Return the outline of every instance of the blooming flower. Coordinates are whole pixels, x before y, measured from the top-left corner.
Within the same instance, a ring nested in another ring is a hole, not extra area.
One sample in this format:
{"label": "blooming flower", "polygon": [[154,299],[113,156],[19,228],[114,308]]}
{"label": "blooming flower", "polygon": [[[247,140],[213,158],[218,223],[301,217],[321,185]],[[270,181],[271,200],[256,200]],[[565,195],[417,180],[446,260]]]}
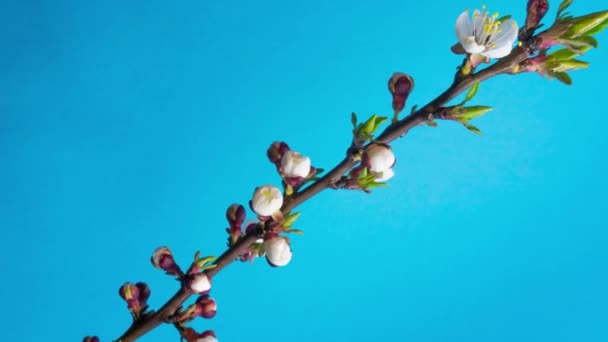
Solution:
{"label": "blooming flower", "polygon": [[489,17],[489,12],[483,13],[477,9],[473,13],[473,22],[469,16],[469,10],[465,10],[458,18],[456,24],[456,34],[465,51],[471,54],[479,54],[491,58],[501,58],[506,56],[511,52],[513,44],[517,38],[518,34],[518,26],[515,20],[508,19],[503,22],[497,21],[498,13]]}
{"label": "blooming flower", "polygon": [[284,266],[288,264],[292,257],[292,252],[289,245],[288,241],[283,237],[274,237],[264,241],[264,245],[266,253],[266,258],[268,262],[271,266],[278,267]]}
{"label": "blooming flower", "polygon": [[276,212],[279,211],[283,203],[283,197],[281,191],[277,188],[271,185],[267,185],[256,188],[253,197],[251,201],[251,207],[253,211],[257,214],[261,216],[270,216]]}
{"label": "blooming flower", "polygon": [[380,144],[374,144],[369,147],[366,152],[366,163],[370,171],[380,173],[389,170],[396,163],[396,159],[391,149],[388,145]]}
{"label": "blooming flower", "polygon": [[197,273],[189,276],[188,283],[188,287],[192,292],[202,294],[207,293],[211,288],[211,279],[204,273]]}
{"label": "blooming flower", "polygon": [[290,178],[300,177],[305,178],[310,174],[311,164],[310,158],[302,156],[300,153],[293,151],[288,151],[283,154],[281,161],[281,169],[284,176]]}

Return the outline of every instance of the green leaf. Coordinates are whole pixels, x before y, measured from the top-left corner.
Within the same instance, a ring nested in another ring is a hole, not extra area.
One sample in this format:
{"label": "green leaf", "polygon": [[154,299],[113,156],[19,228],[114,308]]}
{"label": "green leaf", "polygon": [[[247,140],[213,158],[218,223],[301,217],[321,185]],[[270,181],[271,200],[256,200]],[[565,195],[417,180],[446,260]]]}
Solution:
{"label": "green leaf", "polygon": [[298,212],[294,213],[291,213],[285,216],[284,221],[282,225],[282,227],[287,228],[291,227],[296,220],[300,217],[301,213],[302,212]]}
{"label": "green leaf", "polygon": [[371,189],[375,188],[384,187],[388,186],[388,184],[383,182],[371,182],[367,184],[365,188],[367,189]]}
{"label": "green leaf", "polygon": [[557,73],[565,72],[569,71],[582,69],[587,68],[590,64],[587,62],[582,61],[572,59],[574,60],[568,60],[559,62],[556,66],[551,68],[551,70]]}
{"label": "green leaf", "polygon": [[304,231],[297,229],[291,229],[287,232],[292,233],[298,235],[304,235]]}
{"label": "green leaf", "polygon": [[594,28],[586,32],[586,34],[591,36],[594,35],[595,35],[601,32],[607,27],[608,27],[608,19]]}
{"label": "green leaf", "polygon": [[570,76],[567,73],[563,72],[556,72],[554,75],[556,79],[567,85],[571,85],[572,84],[572,80]]}
{"label": "green leaf", "polygon": [[469,107],[459,107],[461,108],[456,107],[454,113],[450,113],[450,115],[459,121],[468,121],[473,119],[484,115],[493,109],[492,107],[484,106],[473,106]]}
{"label": "green leaf", "polygon": [[354,129],[358,128],[357,127],[357,117],[355,113],[353,111],[351,114],[351,122],[353,126]]}
{"label": "green leaf", "polygon": [[590,36],[584,36],[577,38],[577,41],[588,46],[590,46],[596,48],[598,47],[598,42],[594,37],[589,35]]}
{"label": "green leaf", "polygon": [[197,262],[200,266],[207,264],[212,261],[216,259],[216,257],[214,256],[208,256],[206,257],[200,258]]}
{"label": "green leaf", "polygon": [[478,135],[482,135],[482,132],[476,127],[472,125],[467,123],[463,123],[464,126],[470,131]]}
{"label": "green leaf", "polygon": [[573,0],[563,0],[560,5],[558,9],[557,15],[558,19],[564,10],[565,10],[572,4]]}
{"label": "green leaf", "polygon": [[579,54],[575,52],[568,49],[561,49],[552,53],[548,56],[548,61],[562,61],[571,59],[579,55]]}
{"label": "green leaf", "polygon": [[506,16],[501,17],[497,20],[495,21],[498,22],[503,22],[511,18],[513,16],[509,15],[504,15]]}
{"label": "green leaf", "polygon": [[378,127],[388,119],[387,117],[376,117],[375,122],[375,129],[376,131]]}
{"label": "green leaf", "polygon": [[572,25],[568,31],[567,31],[565,36],[573,38],[577,38],[588,34],[588,32],[595,29],[596,27],[604,25],[605,21],[608,20],[608,11],[602,11],[593,13],[580,17],[575,18],[571,20]]}
{"label": "green leaf", "polygon": [[476,82],[469,90],[467,93],[463,102],[463,104],[469,101],[474,98],[474,97],[477,93],[479,88],[480,82]]}

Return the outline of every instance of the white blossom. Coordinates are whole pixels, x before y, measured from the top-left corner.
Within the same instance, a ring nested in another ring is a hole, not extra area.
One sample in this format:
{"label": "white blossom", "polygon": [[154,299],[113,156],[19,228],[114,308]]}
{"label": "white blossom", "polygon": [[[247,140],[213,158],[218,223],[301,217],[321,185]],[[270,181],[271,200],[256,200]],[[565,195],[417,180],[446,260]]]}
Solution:
{"label": "white blossom", "polygon": [[491,58],[501,58],[506,56],[511,52],[513,44],[517,38],[518,34],[518,24],[512,19],[508,19],[502,22],[497,20],[498,12],[490,17],[489,12],[474,11],[472,22],[469,14],[469,10],[465,10],[458,18],[456,24],[456,34],[458,39],[465,51],[471,54],[479,54]]}
{"label": "white blossom", "polygon": [[271,185],[265,185],[257,188],[254,192],[251,204],[252,210],[257,214],[261,216],[270,216],[276,212],[279,211],[283,203],[283,197],[281,191],[277,188]]}
{"label": "white blossom", "polygon": [[265,247],[267,261],[272,265],[278,267],[287,265],[290,261],[292,257],[292,252],[290,247],[286,239],[282,237],[275,237],[264,241],[264,249]]}
{"label": "white blossom", "polygon": [[286,151],[281,160],[281,169],[284,176],[292,178],[293,177],[300,177],[304,178],[308,176],[310,172],[311,164],[310,158],[302,156],[300,153],[292,151]]}
{"label": "white blossom", "polygon": [[194,275],[193,275],[189,283],[189,288],[195,293],[203,293],[209,291],[211,288],[211,281],[207,274],[203,273],[199,273]]}
{"label": "white blossom", "polygon": [[376,173],[381,173],[388,170],[394,165],[396,160],[394,155],[390,147],[383,145],[374,144],[369,147],[366,152],[368,160],[369,165],[368,166],[370,171]]}

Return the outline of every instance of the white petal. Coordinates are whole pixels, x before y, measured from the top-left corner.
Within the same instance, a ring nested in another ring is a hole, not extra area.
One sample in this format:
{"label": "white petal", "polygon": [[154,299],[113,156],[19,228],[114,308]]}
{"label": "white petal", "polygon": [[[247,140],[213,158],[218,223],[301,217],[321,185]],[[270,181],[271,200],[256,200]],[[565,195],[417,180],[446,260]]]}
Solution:
{"label": "white petal", "polygon": [[472,30],[471,22],[468,10],[465,10],[458,18],[456,24],[456,34],[459,41],[464,45],[463,42],[466,38],[473,35]]}
{"label": "white petal", "polygon": [[480,39],[481,35],[483,32],[484,23],[487,16],[483,13],[480,11],[476,9],[473,13],[473,32],[476,38],[476,39]]}
{"label": "white petal", "polygon": [[510,45],[504,45],[504,46],[493,49],[486,52],[482,53],[482,55],[492,58],[501,58],[507,56],[512,50],[512,46]]}
{"label": "white petal", "polygon": [[500,24],[498,28],[500,32],[492,38],[491,43],[495,43],[497,47],[508,44],[512,45],[517,38],[518,34],[518,26],[516,22],[512,19],[508,19]]}
{"label": "white petal", "polygon": [[469,37],[468,37],[463,41],[461,43],[466,52],[473,54],[478,53],[485,51],[485,47],[481,45],[478,45],[476,41],[475,42],[475,37],[471,36]]}

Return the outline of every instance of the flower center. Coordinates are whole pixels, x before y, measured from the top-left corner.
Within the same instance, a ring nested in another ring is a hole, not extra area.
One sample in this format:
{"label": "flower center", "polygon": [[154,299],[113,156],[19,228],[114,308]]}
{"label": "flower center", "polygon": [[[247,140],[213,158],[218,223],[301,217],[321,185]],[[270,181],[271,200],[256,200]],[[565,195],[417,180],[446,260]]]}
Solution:
{"label": "flower center", "polygon": [[476,38],[477,43],[485,46],[488,48],[492,48],[494,44],[492,42],[497,34],[501,32],[499,28],[501,21],[497,20],[499,13],[495,13],[490,16],[490,12],[486,10],[486,6],[482,4],[482,9],[483,13],[475,13],[473,16],[474,21],[473,33]]}

